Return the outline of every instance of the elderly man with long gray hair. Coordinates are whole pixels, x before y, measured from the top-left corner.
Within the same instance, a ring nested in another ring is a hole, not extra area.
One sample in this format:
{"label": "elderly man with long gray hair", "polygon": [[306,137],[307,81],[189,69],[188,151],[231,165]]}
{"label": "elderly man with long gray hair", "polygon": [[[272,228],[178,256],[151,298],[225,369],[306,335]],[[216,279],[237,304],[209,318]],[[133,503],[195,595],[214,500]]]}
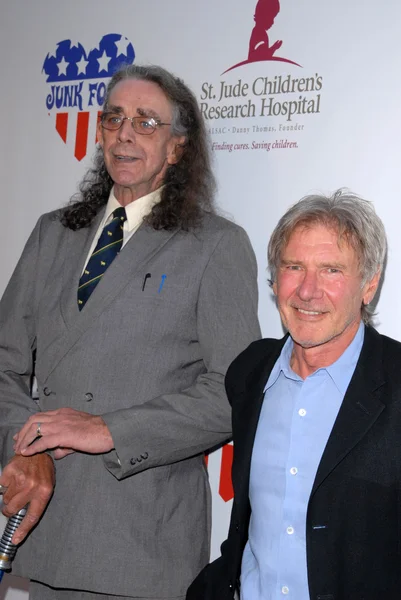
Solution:
{"label": "elderly man with long gray hair", "polygon": [[[213,206],[213,183],[206,132],[194,95],[182,81],[160,67],[131,66],[118,71],[110,81],[98,130],[99,145],[94,166],[81,183],[79,196],[66,207],[41,217],[29,240],[0,305],[0,428],[3,471],[0,482],[5,488],[3,513],[9,517],[28,503],[28,512],[12,540],[20,545],[12,572],[31,579],[30,598],[34,600],[98,600],[118,597],[155,600],[183,598],[188,584],[208,561],[211,501],[203,452],[230,437],[230,411],[224,388],[224,377],[229,363],[252,341],[258,339],[256,261],[245,231],[214,213]],[[39,393],[38,406],[31,400],[32,375],[36,376]]]}
{"label": "elderly man with long gray hair", "polygon": [[231,600],[239,593],[241,600],[278,600],[282,597],[303,600],[399,600],[401,587],[401,344],[378,333],[371,325],[372,304],[382,276],[386,253],[386,238],[383,225],[370,203],[352,194],[339,191],[332,196],[308,196],[297,203],[281,218],[270,239],[268,254],[272,285],[282,322],[288,333],[282,340],[266,339],[254,342],[230,366],[226,379],[226,387],[233,412],[234,459],[232,473],[235,496],[228,539],[222,544],[222,557],[204,569],[188,591],[187,600]]}

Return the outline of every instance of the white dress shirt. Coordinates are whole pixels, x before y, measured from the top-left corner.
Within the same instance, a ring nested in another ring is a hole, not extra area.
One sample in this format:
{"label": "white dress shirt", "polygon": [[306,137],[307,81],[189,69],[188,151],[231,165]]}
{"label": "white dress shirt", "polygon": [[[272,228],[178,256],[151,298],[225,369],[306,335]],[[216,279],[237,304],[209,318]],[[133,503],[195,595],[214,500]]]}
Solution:
{"label": "white dress shirt", "polygon": [[[150,213],[154,205],[161,200],[161,188],[158,189],[136,200],[125,206],[127,219],[124,223],[123,230],[123,242],[122,246],[123,248],[142,223],[144,218]],[[94,237],[85,262],[84,270],[96,246],[104,227],[112,220],[112,212],[121,206],[114,194],[114,186],[111,190],[104,215],[100,223],[97,231]]]}

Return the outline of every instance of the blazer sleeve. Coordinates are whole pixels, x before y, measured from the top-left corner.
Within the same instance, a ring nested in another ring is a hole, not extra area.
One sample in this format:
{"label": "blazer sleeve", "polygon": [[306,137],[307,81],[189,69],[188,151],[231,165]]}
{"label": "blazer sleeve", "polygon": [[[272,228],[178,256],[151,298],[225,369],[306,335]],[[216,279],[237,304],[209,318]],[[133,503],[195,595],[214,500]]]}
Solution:
{"label": "blazer sleeve", "polygon": [[29,238],[19,261],[1,300],[0,307],[0,439],[1,461],[4,466],[14,454],[12,437],[22,426],[30,416],[39,410],[31,395],[31,388],[34,371],[34,357],[36,346],[35,319],[36,304],[38,300],[38,282],[39,274],[38,270],[40,241],[43,217],[41,217]]}
{"label": "blazer sleeve", "polygon": [[252,341],[261,337],[257,314],[257,269],[255,257],[247,235],[240,227],[232,226],[224,232],[210,257],[201,281],[197,303],[197,333],[206,370],[188,388],[176,393],[161,395],[140,405],[107,413],[102,415],[111,433],[116,449],[103,457],[106,467],[119,479],[151,467],[168,464],[193,456],[227,440],[231,434],[230,410],[224,387],[224,378],[230,362]]}

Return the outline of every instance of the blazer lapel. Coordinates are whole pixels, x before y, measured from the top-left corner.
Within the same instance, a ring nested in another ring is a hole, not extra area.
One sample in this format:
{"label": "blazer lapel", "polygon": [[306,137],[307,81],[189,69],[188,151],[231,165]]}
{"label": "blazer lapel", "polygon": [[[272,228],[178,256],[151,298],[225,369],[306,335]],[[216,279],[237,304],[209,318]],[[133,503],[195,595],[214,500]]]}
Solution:
{"label": "blazer lapel", "polygon": [[311,496],[330,473],[339,463],[355,446],[369,430],[385,407],[381,400],[380,388],[384,385],[382,362],[382,343],[380,335],[372,328],[366,326],[364,343],[357,365],[325,449],[318,469]]}
{"label": "blazer lapel", "polygon": [[280,340],[274,340],[275,347],[267,353],[262,355],[259,363],[250,373],[245,384],[245,390],[237,397],[233,399],[234,458],[232,473],[233,484],[236,496],[247,502],[248,498],[251,461],[255,435],[264,398],[264,389],[273,368],[280,354],[288,335]]}
{"label": "blazer lapel", "polygon": [[68,239],[67,242],[67,248],[64,262],[63,279],[63,287],[60,300],[61,312],[66,325],[68,329],[74,326],[80,313],[78,306],[77,293],[79,282],[88,253],[94,236],[99,226],[105,210],[101,210],[96,216],[92,222],[91,226],[77,231],[67,230]]}
{"label": "blazer lapel", "polygon": [[[71,324],[69,331],[60,342],[53,355],[52,359],[49,364],[45,379],[46,380],[61,360],[88,328],[92,326],[94,322],[105,309],[121,292],[132,280],[135,274],[143,268],[152,258],[179,230],[168,231],[162,230],[157,231],[146,225],[142,225],[129,241],[107,270],[86,304],[83,310],[79,311],[76,298],[78,282],[89,247],[96,229],[94,225],[91,229],[93,235],[89,235],[89,240],[77,240],[77,247],[74,251],[75,255],[75,273],[70,273],[66,276],[65,283],[72,289],[64,290],[64,310]],[[76,273],[77,255],[80,250],[83,255],[82,260],[78,260],[80,267],[79,274]],[[75,301],[76,309],[71,305]]]}

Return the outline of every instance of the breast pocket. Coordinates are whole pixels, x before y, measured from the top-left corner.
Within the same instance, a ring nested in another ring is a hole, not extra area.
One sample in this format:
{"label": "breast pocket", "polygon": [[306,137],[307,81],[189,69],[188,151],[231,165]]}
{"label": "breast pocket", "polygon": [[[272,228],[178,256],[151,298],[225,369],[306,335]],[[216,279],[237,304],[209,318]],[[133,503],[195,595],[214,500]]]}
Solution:
{"label": "breast pocket", "polygon": [[135,295],[144,301],[158,302],[156,303],[186,301],[188,297],[196,295],[196,283],[192,282],[186,277],[173,274],[172,275],[158,271],[159,272],[150,272],[143,274],[139,280],[139,284],[140,293]]}

